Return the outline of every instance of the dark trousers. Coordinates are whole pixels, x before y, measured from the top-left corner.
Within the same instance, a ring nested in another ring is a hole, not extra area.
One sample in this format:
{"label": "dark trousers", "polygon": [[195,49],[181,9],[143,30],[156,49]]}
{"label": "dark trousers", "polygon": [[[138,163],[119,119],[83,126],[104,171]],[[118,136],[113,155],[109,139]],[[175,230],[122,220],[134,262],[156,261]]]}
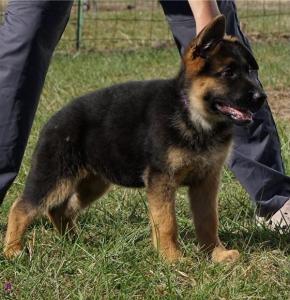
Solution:
{"label": "dark trousers", "polygon": [[[3,25],[0,29],[0,201],[1,203],[9,187],[18,173],[21,162],[49,64],[51,56],[68,20],[72,1],[51,1],[47,0],[35,1],[18,0],[14,1],[10,0]],[[247,128],[237,127],[235,135],[235,147],[229,166],[242,184],[259,207],[261,214],[266,214],[278,210],[290,195],[290,178],[285,176],[281,157],[279,140],[270,110],[266,105],[255,117],[255,121],[251,127]],[[195,34],[195,23],[189,7],[187,1],[160,1],[168,20],[180,53]],[[222,13],[227,16],[227,33],[238,35],[243,42],[249,45],[239,29],[234,2],[224,0],[219,3]]]}
{"label": "dark trousers", "polygon": [[5,15],[4,23],[0,28],[0,203],[1,203],[8,189],[18,173],[30,131],[41,92],[52,54],[60,38],[67,23],[69,17],[72,1],[24,0],[10,0]]}

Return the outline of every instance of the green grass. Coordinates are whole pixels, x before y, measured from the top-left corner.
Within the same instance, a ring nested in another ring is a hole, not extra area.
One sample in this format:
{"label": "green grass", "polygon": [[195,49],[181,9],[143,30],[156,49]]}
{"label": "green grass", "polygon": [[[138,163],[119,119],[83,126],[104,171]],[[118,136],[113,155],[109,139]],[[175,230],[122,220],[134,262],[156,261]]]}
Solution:
{"label": "green grass", "polygon": [[[177,202],[177,212],[181,245],[187,260],[175,265],[166,265],[151,248],[146,199],[143,191],[116,188],[97,202],[80,217],[79,224],[80,233],[76,241],[70,242],[56,234],[49,222],[44,219],[36,222],[28,232],[26,245],[29,252],[15,261],[7,262],[0,253],[0,299],[195,299],[290,299],[290,238],[257,227],[253,222],[254,210],[247,195],[229,171],[224,171],[220,195],[220,213],[221,217],[220,236],[228,247],[237,248],[241,253],[241,260],[233,265],[225,266],[213,264],[199,252],[191,221],[185,190],[179,192]],[[7,212],[12,202],[21,192],[30,164],[30,158],[40,128],[50,115],[73,97],[104,86],[128,80],[173,76],[176,72],[180,61],[175,49],[159,50],[144,49],[137,52],[98,54],[81,54],[74,56],[56,55],[49,72],[36,118],[20,173],[1,208],[0,222],[2,233],[7,221]],[[289,45],[281,43],[270,46],[266,44],[256,44],[254,48],[261,65],[261,77],[267,89],[287,87],[290,79],[289,72],[285,71],[290,68]],[[279,120],[279,129],[287,172],[290,173],[290,148],[289,125]],[[12,293],[5,293],[3,287],[6,282],[12,282]]]}

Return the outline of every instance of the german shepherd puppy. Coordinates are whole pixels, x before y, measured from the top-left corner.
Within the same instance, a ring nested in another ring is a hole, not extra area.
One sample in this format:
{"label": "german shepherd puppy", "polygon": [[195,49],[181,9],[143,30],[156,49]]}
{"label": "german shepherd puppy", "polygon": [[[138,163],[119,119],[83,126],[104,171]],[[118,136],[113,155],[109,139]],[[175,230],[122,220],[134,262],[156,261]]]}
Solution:
{"label": "german shepherd puppy", "polygon": [[244,125],[252,121],[252,116],[262,105],[266,97],[254,73],[259,67],[250,53],[236,38],[225,36],[225,17],[219,16],[194,39],[183,56],[181,70],[175,78],[164,80],[156,80],[124,83],[100,90],[76,99],[53,116],[43,128],[33,156],[32,163],[23,194],[13,205],[10,211],[4,253],[7,258],[18,255],[22,249],[21,240],[28,226],[38,215],[46,213],[59,232],[73,231],[75,218],[79,212],[105,193],[111,184],[134,188],[145,187],[148,199],[153,243],[155,247],[168,261],[175,261],[182,255],[179,248],[175,210],[175,193],[179,186],[187,186],[198,240],[202,248],[208,251],[215,262],[234,261],[239,257],[238,251],[225,249],[219,239],[218,230],[217,195],[222,167],[231,147],[233,123]]}

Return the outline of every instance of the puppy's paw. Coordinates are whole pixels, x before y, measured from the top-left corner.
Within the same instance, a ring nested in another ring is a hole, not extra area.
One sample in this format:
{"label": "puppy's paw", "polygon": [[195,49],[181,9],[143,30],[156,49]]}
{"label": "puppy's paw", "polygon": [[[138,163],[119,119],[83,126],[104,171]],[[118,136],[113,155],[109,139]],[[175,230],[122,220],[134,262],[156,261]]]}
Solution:
{"label": "puppy's paw", "polygon": [[238,251],[236,250],[228,250],[223,247],[221,247],[219,246],[214,249],[212,253],[212,261],[216,263],[232,263],[238,260],[240,255]]}
{"label": "puppy's paw", "polygon": [[9,246],[6,246],[4,250],[4,255],[7,259],[11,260],[20,256],[22,252],[23,249],[21,244],[19,243]]}
{"label": "puppy's paw", "polygon": [[161,252],[161,254],[168,263],[174,263],[180,261],[183,257],[182,253],[179,249],[173,248],[169,248],[167,249],[163,249]]}

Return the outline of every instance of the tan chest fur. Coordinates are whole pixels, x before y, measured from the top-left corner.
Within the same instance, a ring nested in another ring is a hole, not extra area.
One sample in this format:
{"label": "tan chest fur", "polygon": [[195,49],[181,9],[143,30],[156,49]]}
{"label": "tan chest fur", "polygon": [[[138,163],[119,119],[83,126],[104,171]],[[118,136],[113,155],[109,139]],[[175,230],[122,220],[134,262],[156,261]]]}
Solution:
{"label": "tan chest fur", "polygon": [[230,151],[230,142],[228,144],[217,146],[201,154],[197,154],[193,151],[184,148],[180,148],[175,146],[170,147],[167,154],[167,163],[169,167],[170,173],[175,175],[180,184],[190,181],[199,181],[203,179],[210,171],[214,170],[218,170],[222,168],[225,161]]}

